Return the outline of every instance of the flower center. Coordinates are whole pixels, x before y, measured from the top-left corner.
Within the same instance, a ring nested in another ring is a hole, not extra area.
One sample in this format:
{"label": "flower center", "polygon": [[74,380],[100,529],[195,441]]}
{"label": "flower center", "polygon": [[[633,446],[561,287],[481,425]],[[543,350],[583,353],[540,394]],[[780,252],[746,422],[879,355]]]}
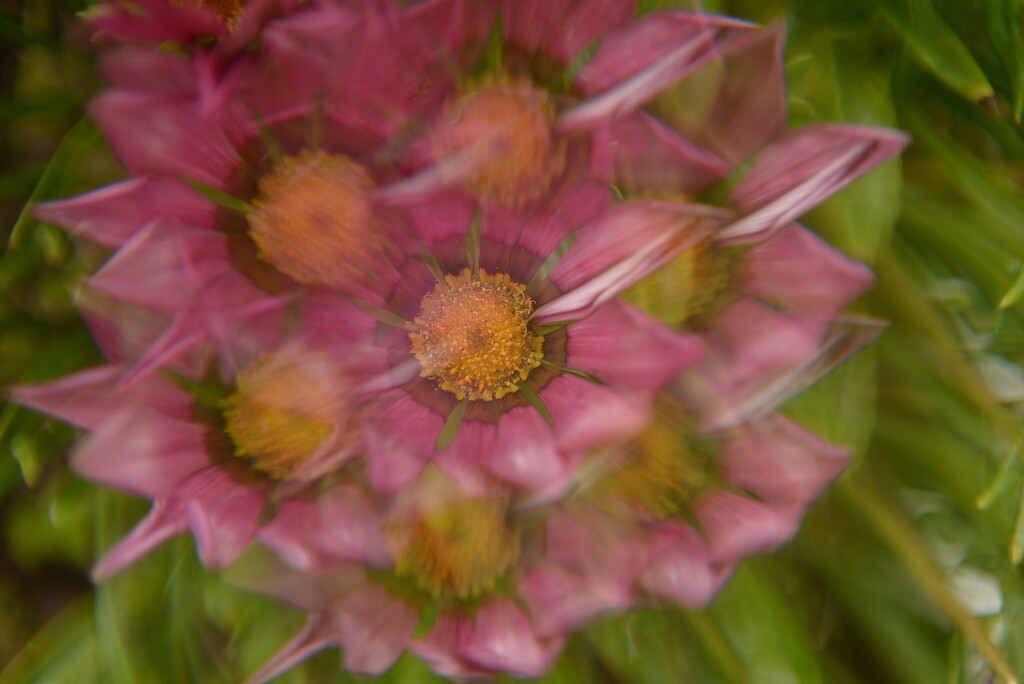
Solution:
{"label": "flower center", "polygon": [[421,375],[435,380],[441,388],[455,394],[458,399],[493,400],[514,391],[542,361],[543,338],[529,330],[528,320],[534,306],[533,300],[524,292],[525,287],[513,281],[505,274],[490,275],[481,270],[474,274],[467,268],[458,276],[448,276],[423,298],[419,315],[415,320],[418,330],[410,334],[411,350],[421,364]]}
{"label": "flower center", "polygon": [[693,448],[687,427],[690,423],[680,407],[666,398],[660,396],[655,403],[655,420],[650,427],[631,441],[623,450],[624,463],[598,483],[597,494],[606,496],[619,505],[624,505],[631,511],[658,520],[678,517],[686,512],[689,501],[706,482],[705,458]]}
{"label": "flower center", "polygon": [[346,422],[352,411],[347,399],[348,389],[342,375],[338,373],[335,365],[316,355],[289,356],[280,353],[263,356],[238,376],[236,392],[226,400],[224,413],[225,430],[234,445],[236,456],[248,460],[254,468],[276,479],[312,479],[332,470],[342,458],[346,458],[360,438],[359,432]]}
{"label": "flower center", "polygon": [[370,198],[374,183],[366,169],[346,156],[304,151],[277,164],[259,180],[259,197],[253,201],[254,210],[248,216],[249,232],[262,258],[283,273],[303,285],[322,285],[341,288],[363,279],[368,260],[372,261],[379,252],[381,244]]}
{"label": "flower center", "polygon": [[556,110],[549,96],[526,83],[504,79],[482,85],[447,105],[444,114],[444,123],[435,130],[434,145],[436,154],[443,159],[457,155],[472,167],[466,184],[478,193],[506,206],[515,206],[534,199],[548,188],[564,167],[564,152],[551,135]]}
{"label": "flower center", "polygon": [[705,313],[729,284],[732,265],[729,252],[701,245],[685,252],[646,278],[637,283],[623,294],[624,298],[667,325],[681,327],[690,319]]}
{"label": "flower center", "polygon": [[472,599],[493,588],[497,581],[518,561],[520,542],[518,533],[509,526],[504,505],[496,501],[471,499],[441,506],[418,515],[403,533],[401,542],[392,541],[397,547],[396,573],[411,579],[415,584],[436,598],[449,599]]}

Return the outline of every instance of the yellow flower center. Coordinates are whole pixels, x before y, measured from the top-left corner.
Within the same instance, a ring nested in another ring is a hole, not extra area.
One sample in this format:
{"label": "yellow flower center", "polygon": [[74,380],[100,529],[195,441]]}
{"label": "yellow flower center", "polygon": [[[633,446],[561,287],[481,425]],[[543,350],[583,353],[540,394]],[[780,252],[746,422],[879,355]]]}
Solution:
{"label": "yellow flower center", "polygon": [[259,181],[259,197],[252,202],[254,209],[248,216],[249,232],[263,259],[302,285],[323,285],[341,288],[363,278],[367,265],[379,252],[382,242],[369,197],[375,184],[366,169],[347,157],[318,152],[304,151],[277,164]]}
{"label": "yellow flower center", "polygon": [[731,266],[729,254],[724,250],[706,246],[699,246],[685,252],[646,278],[637,283],[623,294],[624,298],[667,325],[681,327],[690,319],[706,312],[729,283]]}
{"label": "yellow flower center", "polygon": [[504,504],[498,501],[482,500],[462,500],[418,515],[400,535],[392,535],[392,544],[395,548],[397,574],[408,578],[435,598],[463,600],[477,597],[494,587],[496,583],[518,561],[520,545],[519,535],[508,523]]}
{"label": "yellow flower center", "polygon": [[685,513],[689,502],[706,481],[704,457],[693,449],[687,428],[690,423],[679,405],[664,397],[659,397],[655,404],[656,418],[650,427],[631,441],[622,451],[623,462],[598,483],[596,495],[617,506],[625,505],[628,510],[661,520],[677,517]]}
{"label": "yellow flower center", "polygon": [[361,439],[358,431],[346,423],[352,411],[347,403],[347,388],[340,373],[332,372],[334,365],[315,355],[291,356],[271,354],[261,358],[237,377],[237,391],[226,400],[223,414],[226,432],[234,444],[235,455],[249,461],[254,468],[276,479],[309,479],[325,474],[337,464],[325,456],[312,460],[331,439],[331,453],[343,453]]}
{"label": "yellow flower center", "polygon": [[422,299],[419,316],[415,320],[417,332],[410,333],[411,350],[421,364],[421,376],[434,379],[441,388],[455,394],[458,399],[493,400],[514,391],[541,362],[543,338],[529,329],[528,322],[535,303],[524,291],[524,286],[514,282],[505,274],[490,275],[481,270],[474,274],[467,268],[458,276],[448,276]]}
{"label": "yellow flower center", "polygon": [[533,200],[548,188],[564,167],[564,151],[551,134],[556,110],[550,98],[527,83],[503,79],[481,85],[445,107],[443,123],[435,130],[434,141],[435,152],[442,159],[457,154],[467,156],[473,167],[467,185],[480,194],[506,206],[514,206]]}

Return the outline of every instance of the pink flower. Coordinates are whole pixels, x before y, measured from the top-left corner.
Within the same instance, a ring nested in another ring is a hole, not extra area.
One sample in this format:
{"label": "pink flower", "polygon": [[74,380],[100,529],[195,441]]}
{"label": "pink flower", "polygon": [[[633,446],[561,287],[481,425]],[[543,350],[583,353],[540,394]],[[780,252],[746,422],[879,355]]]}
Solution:
{"label": "pink flower", "polygon": [[561,634],[609,612],[665,600],[696,608],[709,602],[742,558],[775,549],[795,534],[803,515],[827,484],[851,462],[849,450],[830,444],[773,410],[873,339],[881,329],[876,321],[841,317],[844,308],[874,282],[869,268],[845,257],[805,229],[792,225],[741,251],[710,247],[704,263],[718,263],[723,272],[698,271],[692,263],[671,266],[634,289],[637,300],[665,304],[645,291],[664,292],[666,287],[712,283],[719,295],[707,301],[681,301],[660,310],[671,321],[696,330],[706,353],[678,376],[656,403],[654,422],[639,436],[596,452],[595,474],[580,484],[575,503],[546,521],[548,545],[543,562],[525,576],[519,587],[542,634]]}
{"label": "pink flower", "polygon": [[[400,9],[386,0],[255,3],[235,19],[149,0],[138,22],[115,5],[104,30],[130,42],[218,40],[187,55],[123,46],[103,62],[111,87],[90,108],[133,178],[88,195],[39,206],[38,216],[116,250],[87,286],[99,297],[92,323],[115,364],[16,393],[17,399],[91,431],[71,461],[84,476],[153,499],[155,509],[96,569],[104,577],[175,534],[191,530],[204,563],[220,569],[256,538],[272,553],[242,582],[309,612],[307,627],[254,677],[263,682],[324,647],[342,646],[347,669],[366,674],[383,672],[408,648],[444,676],[462,679],[543,675],[571,631],[609,612],[666,600],[697,607],[708,602],[743,557],[775,548],[794,534],[807,508],[850,457],[775,412],[780,403],[870,340],[877,326],[841,314],[872,282],[871,273],[792,221],[906,145],[905,135],[883,129],[826,124],[787,133],[780,30],[713,15],[664,11],[635,18],[627,0],[428,0]],[[742,168],[747,169],[719,209],[689,199]],[[272,519],[263,521],[268,501],[281,502]],[[260,31],[252,51],[238,50]]]}
{"label": "pink flower", "polygon": [[[71,456],[71,468],[85,478],[154,501],[151,513],[97,563],[92,574],[98,581],[113,575],[173,536],[191,531],[201,560],[209,568],[220,569],[232,563],[263,527],[272,535],[274,528],[303,516],[317,481],[354,461],[361,447],[360,412],[366,396],[373,393],[374,380],[358,369],[358,350],[349,346],[349,367],[295,339],[282,346],[276,334],[281,318],[265,311],[245,328],[235,331],[231,358],[242,369],[223,382],[209,371],[209,355],[192,354],[123,390],[116,387],[126,365],[116,357],[119,348],[130,352],[136,338],[154,334],[148,322],[100,300],[89,308],[104,347],[117,362],[77,373],[46,384],[15,388],[12,399],[89,431]],[[372,529],[353,524],[345,539],[328,547],[336,557],[352,556],[366,562],[381,558],[383,541]],[[353,486],[337,486],[328,500],[335,517],[345,510],[358,521],[372,512],[372,503]],[[291,543],[315,549],[318,537],[294,526]],[[268,523],[262,519],[276,507],[279,516]]]}
{"label": "pink flower", "polygon": [[[319,562],[312,566],[283,565],[273,557],[257,557],[229,574],[236,583],[273,596],[309,613],[308,624],[252,677],[252,682],[263,682],[278,675],[321,649],[341,645],[346,669],[362,674],[378,674],[389,668],[405,649],[411,650],[439,674],[462,681],[489,679],[502,672],[524,677],[542,676],[562,649],[564,636],[539,634],[530,615],[514,597],[524,561],[535,554],[537,539],[530,532],[530,517],[517,515],[507,494],[498,489],[470,493],[433,469],[408,486],[388,508],[379,508],[377,517],[365,516],[362,522],[384,532],[388,539],[386,556],[368,573],[320,547]],[[322,506],[302,523],[325,540],[346,535],[336,515]],[[280,542],[296,535],[263,535],[266,545],[280,553]],[[418,623],[422,636],[413,636]]]}

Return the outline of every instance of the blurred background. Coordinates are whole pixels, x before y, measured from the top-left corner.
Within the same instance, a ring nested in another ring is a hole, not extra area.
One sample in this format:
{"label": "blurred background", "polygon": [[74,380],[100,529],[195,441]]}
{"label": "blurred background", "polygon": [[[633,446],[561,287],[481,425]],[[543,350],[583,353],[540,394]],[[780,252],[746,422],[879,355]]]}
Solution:
{"label": "blurred background", "polygon": [[[879,284],[855,311],[890,321],[881,340],[785,407],[786,413],[832,440],[856,448],[857,461],[810,512],[796,541],[776,553],[745,563],[709,609],[697,613],[668,608],[611,619],[575,635],[547,682],[758,684],[822,683],[969,684],[1008,681],[1024,671],[1024,470],[1024,240],[1024,53],[1021,0],[708,0],[704,3],[640,0],[641,9],[697,8],[766,23],[786,21],[791,126],[826,120],[875,124],[909,130],[914,142],[901,159],[884,165],[803,219],[843,251],[873,265]],[[87,574],[92,561],[142,516],[149,504],[85,482],[68,472],[65,455],[76,437],[71,427],[7,404],[0,417],[0,682],[240,682],[301,625],[303,615],[241,591],[199,568],[189,537],[173,541],[112,581],[93,588]],[[30,217],[26,204],[85,191],[123,177],[82,107],[103,86],[95,71],[95,48],[75,18],[86,0],[0,0],[0,236],[0,387],[48,379],[103,361],[72,305],[77,285],[105,255]],[[282,682],[348,682],[331,650],[282,678]],[[401,683],[442,681],[409,655],[379,681]]]}

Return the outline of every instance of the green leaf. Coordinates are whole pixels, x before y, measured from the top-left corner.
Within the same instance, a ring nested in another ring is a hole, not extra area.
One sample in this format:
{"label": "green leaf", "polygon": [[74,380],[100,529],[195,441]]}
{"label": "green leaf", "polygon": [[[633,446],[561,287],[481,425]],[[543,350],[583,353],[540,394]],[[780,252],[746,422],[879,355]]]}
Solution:
{"label": "green leaf", "polygon": [[553,424],[553,419],[549,411],[541,399],[528,384],[524,383],[519,386],[519,390],[530,402],[535,408],[549,424]]}
{"label": "green leaf", "polygon": [[450,412],[442,429],[435,443],[435,451],[439,452],[451,444],[457,436],[460,430],[462,420],[468,404],[468,400],[464,399]]}
{"label": "green leaf", "polygon": [[218,189],[194,180],[184,179],[186,183],[206,198],[221,206],[240,213],[245,214],[251,213],[254,209],[252,205],[245,201],[228,194]]}
{"label": "green leaf", "polygon": [[1010,307],[1017,303],[1024,295],[1024,262],[1018,268],[1018,272],[1017,276],[1007,292],[1002,298],[998,305],[1000,309],[1005,309]]}
{"label": "green leaf", "polygon": [[61,195],[70,187],[73,179],[73,171],[80,168],[88,158],[95,155],[103,147],[102,138],[99,132],[89,120],[83,118],[64,136],[43,172],[18,220],[12,229],[7,247],[8,252],[18,249],[25,234],[36,222],[30,211],[33,203]]}
{"label": "green leaf", "polygon": [[1021,9],[1020,0],[986,0],[985,5],[988,35],[991,46],[998,57],[1008,78],[1010,89],[1009,95],[1015,121],[1020,122],[1024,105],[1024,41],[1021,34]]}
{"label": "green leaf", "polygon": [[878,0],[877,5],[903,40],[907,43],[914,57],[937,77],[972,102],[981,102],[993,96],[993,90],[988,80],[968,49],[949,25],[937,11],[930,0]]}

